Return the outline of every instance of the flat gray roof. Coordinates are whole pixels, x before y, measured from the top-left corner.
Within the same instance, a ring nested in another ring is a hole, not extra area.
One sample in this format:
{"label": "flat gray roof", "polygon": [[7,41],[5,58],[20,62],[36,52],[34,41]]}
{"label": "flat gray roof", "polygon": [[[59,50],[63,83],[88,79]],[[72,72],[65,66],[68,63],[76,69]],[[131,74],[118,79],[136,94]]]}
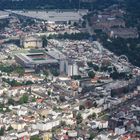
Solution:
{"label": "flat gray roof", "polygon": [[0,19],[4,19],[9,17],[9,13],[4,11],[0,11]]}
{"label": "flat gray roof", "polygon": [[66,59],[66,56],[61,52],[56,49],[52,49],[52,50],[47,51],[49,52],[45,52],[50,56],[57,60]]}
{"label": "flat gray roof", "polygon": [[83,19],[81,18],[89,12],[86,10],[82,10],[78,11],[78,12],[73,10],[69,11],[63,11],[54,10],[50,11],[10,11],[15,14],[24,16],[34,18],[48,21],[52,22],[61,21],[77,21],[81,19]]}

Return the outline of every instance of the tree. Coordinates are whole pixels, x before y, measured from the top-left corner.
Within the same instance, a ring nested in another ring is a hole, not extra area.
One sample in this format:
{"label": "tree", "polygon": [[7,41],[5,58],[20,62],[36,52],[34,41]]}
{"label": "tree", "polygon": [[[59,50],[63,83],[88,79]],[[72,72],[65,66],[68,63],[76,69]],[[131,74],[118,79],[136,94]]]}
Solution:
{"label": "tree", "polygon": [[30,140],[40,140],[42,139],[38,137],[40,136],[31,136]]}
{"label": "tree", "polygon": [[61,121],[60,124],[60,126],[64,127],[65,125],[66,127],[66,122],[65,121]]}
{"label": "tree", "polygon": [[32,102],[35,102],[36,100],[36,98],[32,98]]}
{"label": "tree", "polygon": [[24,84],[29,85],[33,84],[33,82],[32,81],[28,81]]}
{"label": "tree", "polygon": [[95,135],[92,131],[90,134],[89,140],[93,140],[95,137]]}
{"label": "tree", "polygon": [[71,79],[77,80],[81,79],[81,75],[75,75],[70,77],[73,78]]}
{"label": "tree", "polygon": [[48,96],[52,95],[51,94],[51,91],[49,89],[48,91]]}
{"label": "tree", "polygon": [[99,69],[99,66],[95,64],[94,64],[91,62],[87,62],[87,65],[92,68],[96,71],[100,70]]}
{"label": "tree", "polygon": [[8,131],[13,130],[13,129],[10,125],[7,130]]}
{"label": "tree", "polygon": [[15,71],[20,75],[18,76],[23,76],[25,72],[24,68],[20,67],[17,67]]}
{"label": "tree", "polygon": [[68,24],[71,25],[71,21],[69,21]]}
{"label": "tree", "polygon": [[80,105],[79,108],[79,110],[84,110],[86,108],[82,105]]}
{"label": "tree", "polygon": [[119,78],[119,73],[118,72],[114,72],[110,74],[110,77],[115,80]]}
{"label": "tree", "polygon": [[83,119],[80,113],[78,113],[76,117],[77,123],[78,124],[80,124],[83,120]]}
{"label": "tree", "polygon": [[59,98],[59,99],[61,102],[65,102],[66,101],[65,96],[60,95]]}
{"label": "tree", "polygon": [[47,78],[49,75],[48,71],[44,71],[44,74]]}
{"label": "tree", "polygon": [[42,36],[43,47],[47,47],[48,43],[47,37],[46,36]]}
{"label": "tree", "polygon": [[[15,0],[17,1],[13,0],[1,0],[0,3],[0,8],[3,9],[28,9],[32,10],[44,8],[42,9],[53,9],[51,8],[56,9],[79,9],[79,0],[65,0],[61,1],[55,0],[51,1],[53,0],[34,0],[34,3],[33,0]],[[110,6],[118,2],[115,0],[91,0],[93,1],[89,0],[92,2],[88,3],[90,2],[81,2],[80,7],[86,9],[93,10],[97,9],[101,10]]]}
{"label": "tree", "polygon": [[14,71],[14,69],[11,65],[9,66],[0,64],[0,71],[8,73],[10,73]]}
{"label": "tree", "polygon": [[89,39],[90,35],[89,33],[75,33],[67,34],[69,33],[65,33],[63,34],[53,35],[49,35],[48,39],[54,39],[52,38],[60,39],[64,39],[77,40]]}
{"label": "tree", "polygon": [[95,119],[96,117],[96,113],[92,113],[91,117],[93,118],[91,119]]}
{"label": "tree", "polygon": [[58,109],[55,105],[53,108],[54,111],[57,111]]}
{"label": "tree", "polygon": [[77,27],[78,25],[76,21],[75,23],[74,21],[73,26]]}
{"label": "tree", "polygon": [[3,136],[4,134],[4,130],[3,126],[0,130],[0,136]]}
{"label": "tree", "polygon": [[85,19],[82,23],[82,27],[85,28],[86,28],[86,23]]}
{"label": "tree", "polygon": [[59,72],[57,69],[53,68],[52,70],[51,68],[51,72],[53,76],[59,76],[60,73]]}
{"label": "tree", "polygon": [[11,98],[8,99],[8,104],[13,105],[15,104],[15,101]]}
{"label": "tree", "polygon": [[29,102],[28,101],[28,95],[23,95],[20,99],[19,101],[21,105],[22,104]]}
{"label": "tree", "polygon": [[95,73],[93,71],[89,71],[88,74],[88,75],[90,78],[94,78],[95,77]]}

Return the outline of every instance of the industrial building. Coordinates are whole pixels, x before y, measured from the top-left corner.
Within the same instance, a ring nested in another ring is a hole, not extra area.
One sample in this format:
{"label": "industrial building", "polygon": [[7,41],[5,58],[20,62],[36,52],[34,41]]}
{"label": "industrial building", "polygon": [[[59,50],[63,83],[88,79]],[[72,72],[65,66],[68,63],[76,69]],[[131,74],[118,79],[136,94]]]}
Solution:
{"label": "industrial building", "polygon": [[26,36],[22,38],[21,37],[21,42],[20,42],[22,47],[27,48],[41,48],[43,45],[42,40],[39,36],[35,35],[29,35],[31,36]]}
{"label": "industrial building", "polygon": [[0,11],[0,20],[3,20],[9,18],[9,13],[4,11]]}
{"label": "industrial building", "polygon": [[15,15],[22,16],[28,18],[33,18],[35,19],[47,21],[49,23],[62,24],[66,24],[70,22],[72,23],[76,22],[80,22],[78,21],[83,19],[81,18],[88,13],[88,10],[78,10],[80,11],[74,10],[55,10],[51,11],[53,10],[50,10],[46,11],[9,11],[13,14],[17,14]]}

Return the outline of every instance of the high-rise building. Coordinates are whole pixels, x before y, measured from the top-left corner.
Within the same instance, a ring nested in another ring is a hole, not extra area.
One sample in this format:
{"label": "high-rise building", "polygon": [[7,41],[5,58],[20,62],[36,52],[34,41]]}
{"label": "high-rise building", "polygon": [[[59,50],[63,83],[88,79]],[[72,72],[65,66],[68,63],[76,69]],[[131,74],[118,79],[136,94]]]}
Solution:
{"label": "high-rise building", "polygon": [[60,73],[65,73],[65,75],[68,71],[68,67],[67,69],[68,62],[67,59],[60,59],[59,62],[59,67]]}
{"label": "high-rise building", "polygon": [[73,76],[73,65],[72,64],[68,64],[68,76]]}
{"label": "high-rise building", "polygon": [[67,71],[67,75],[70,76],[78,75],[78,68],[77,64],[72,62],[68,62],[67,68],[68,70]]}
{"label": "high-rise building", "polygon": [[73,75],[78,75],[78,66],[75,62],[73,65]]}

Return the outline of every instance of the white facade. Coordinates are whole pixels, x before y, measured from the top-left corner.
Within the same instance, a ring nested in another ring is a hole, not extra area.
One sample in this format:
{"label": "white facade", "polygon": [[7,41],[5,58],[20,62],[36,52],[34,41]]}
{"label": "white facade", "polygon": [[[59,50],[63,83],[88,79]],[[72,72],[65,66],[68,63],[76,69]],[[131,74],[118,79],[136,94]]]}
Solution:
{"label": "white facade", "polygon": [[118,127],[116,128],[115,129],[115,134],[121,135],[125,133],[125,127],[120,128]]}
{"label": "white facade", "polygon": [[73,137],[77,137],[78,133],[77,135],[77,131],[68,131],[68,136]]}
{"label": "white facade", "polygon": [[29,36],[25,37],[22,41],[21,39],[21,45],[25,48],[41,48],[43,44],[42,41],[42,39],[37,36]]}
{"label": "white facade", "polygon": [[29,136],[29,133],[27,132],[21,132],[23,133],[18,133],[15,135],[19,138],[22,138],[26,136]]}
{"label": "white facade", "polygon": [[108,121],[93,121],[92,127],[93,129],[96,128],[100,128],[100,129],[104,128],[108,128]]}
{"label": "white facade", "polygon": [[17,114],[18,116],[25,115],[29,112],[28,111],[23,109],[19,109],[18,111],[17,109]]}
{"label": "white facade", "polygon": [[103,104],[104,104],[105,100],[103,99],[98,99],[100,100],[96,100],[96,102],[99,106]]}
{"label": "white facade", "polygon": [[100,134],[98,137],[98,139],[105,140],[109,140],[107,135]]}
{"label": "white facade", "polygon": [[65,61],[63,60],[61,61],[60,62],[60,73],[64,72],[65,66]]}
{"label": "white facade", "polygon": [[68,64],[68,76],[71,76],[78,75],[78,67],[76,63],[72,64]]}
{"label": "white facade", "polygon": [[32,132],[31,131],[30,136],[32,136],[39,135],[39,131],[37,130],[36,130]]}
{"label": "white facade", "polygon": [[105,110],[111,107],[111,104],[109,103],[105,103],[107,104],[103,104],[103,110]]}
{"label": "white facade", "polygon": [[136,126],[136,129],[139,133],[140,131],[140,126]]}
{"label": "white facade", "polygon": [[62,121],[65,121],[67,125],[74,125],[76,122],[74,120],[70,119],[65,119]]}
{"label": "white facade", "polygon": [[33,129],[37,129],[41,131],[46,131],[50,130],[54,127],[59,125],[60,124],[60,120],[56,120],[51,122],[41,123],[33,124],[32,127]]}
{"label": "white facade", "polygon": [[73,66],[72,65],[68,65],[68,76],[72,76],[73,74]]}
{"label": "white facade", "polygon": [[74,64],[73,65],[73,75],[78,75],[78,67],[76,63]]}
{"label": "white facade", "polygon": [[12,128],[19,131],[20,130],[24,129],[24,128],[26,125],[26,123],[15,123],[17,122],[11,124],[11,126]]}
{"label": "white facade", "polygon": [[17,138],[14,134],[13,136],[11,135],[9,136],[1,136],[1,140],[17,140]]}

